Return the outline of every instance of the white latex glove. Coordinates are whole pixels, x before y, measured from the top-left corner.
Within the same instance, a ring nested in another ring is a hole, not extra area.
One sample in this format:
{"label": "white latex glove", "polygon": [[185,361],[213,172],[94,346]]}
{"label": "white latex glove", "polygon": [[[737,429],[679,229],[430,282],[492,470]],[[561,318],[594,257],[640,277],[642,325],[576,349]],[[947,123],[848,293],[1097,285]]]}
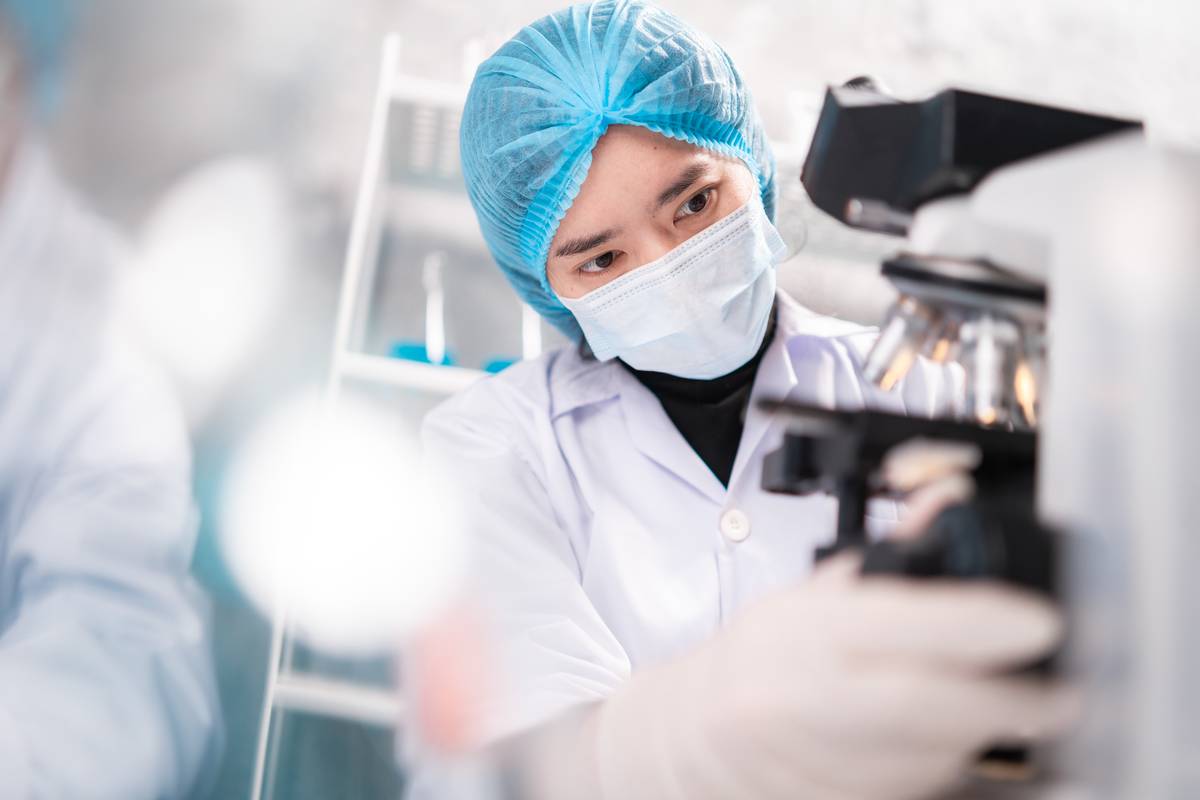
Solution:
{"label": "white latex glove", "polygon": [[966,443],[933,441],[916,439],[904,443],[892,449],[887,455],[882,467],[883,480],[894,490],[907,493],[905,513],[891,535],[898,538],[912,538],[923,533],[942,510],[951,505],[968,502],[974,495],[975,485],[970,473],[980,464],[981,454],[977,447]]}
{"label": "white latex glove", "polygon": [[[937,796],[960,781],[983,749],[996,742],[1032,740],[1061,731],[1076,713],[1074,694],[1040,679],[1005,674],[1050,652],[1061,637],[1061,620],[1054,608],[1040,597],[996,584],[858,576],[858,557],[846,554],[821,565],[806,585],[778,593],[746,611],[698,651],[675,662],[641,672],[608,701],[559,721],[535,737],[534,797],[618,800],[645,798],[713,799],[900,800]],[[912,442],[890,453],[882,473],[893,488],[908,493],[907,513],[895,535],[917,536],[946,505],[969,500],[975,488],[968,472],[978,464],[978,450],[958,444]]]}
{"label": "white latex glove", "polygon": [[680,660],[638,673],[611,698],[540,733],[531,798],[629,800],[641,798],[760,800],[783,798],[806,800],[895,800],[930,797],[955,785],[983,749],[997,741],[1032,740],[1061,730],[1074,714],[1074,697],[1036,678],[1004,675],[1006,670],[1045,655],[1060,638],[1061,620],[1047,601],[995,584],[860,577],[855,556],[842,556],[824,563],[805,586],[779,593],[752,607],[696,652]]}

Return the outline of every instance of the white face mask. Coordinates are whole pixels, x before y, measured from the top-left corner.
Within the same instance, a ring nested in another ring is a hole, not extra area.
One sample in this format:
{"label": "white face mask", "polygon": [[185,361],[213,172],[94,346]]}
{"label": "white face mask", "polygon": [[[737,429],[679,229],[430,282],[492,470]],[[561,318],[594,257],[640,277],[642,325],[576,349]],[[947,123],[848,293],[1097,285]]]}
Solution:
{"label": "white face mask", "polygon": [[558,297],[575,316],[595,356],[603,362],[618,357],[635,369],[667,373],[684,378],[709,379],[728,374],[750,360],[761,345],[775,297],[776,265],[786,253],[786,245],[764,212],[756,192],[748,203],[690,238],[660,258],[631,271],[577,299]]}

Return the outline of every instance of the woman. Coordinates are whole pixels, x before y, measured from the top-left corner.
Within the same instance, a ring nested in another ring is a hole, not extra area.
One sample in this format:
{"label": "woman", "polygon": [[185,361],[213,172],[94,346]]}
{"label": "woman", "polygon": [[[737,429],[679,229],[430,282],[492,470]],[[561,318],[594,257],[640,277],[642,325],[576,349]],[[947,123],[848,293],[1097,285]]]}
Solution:
{"label": "woman", "polygon": [[[1044,604],[1016,592],[989,586],[923,585],[857,578],[852,557],[813,569],[813,551],[833,538],[836,507],[830,497],[778,498],[759,489],[762,457],[781,441],[780,425],[756,407],[758,397],[787,397],[832,407],[874,406],[915,414],[938,413],[948,404],[941,373],[921,364],[895,395],[878,394],[859,373],[873,331],[811,313],[775,289],[775,268],[785,251],[773,224],[776,170],[758,115],[732,61],[715,43],[659,8],[640,2],[603,0],[554,13],[526,27],[478,69],[462,119],[462,158],[468,189],[491,252],[522,298],[577,343],[516,366],[471,388],[429,415],[425,430],[427,450],[462,490],[481,580],[502,650],[501,700],[486,709],[484,741],[524,741],[526,793],[545,797],[918,797],[953,782],[976,751],[997,738],[1029,733],[1056,722],[1057,703],[1046,687],[994,674],[1050,648],[1059,622]],[[885,526],[895,513],[887,504],[871,509]]]}

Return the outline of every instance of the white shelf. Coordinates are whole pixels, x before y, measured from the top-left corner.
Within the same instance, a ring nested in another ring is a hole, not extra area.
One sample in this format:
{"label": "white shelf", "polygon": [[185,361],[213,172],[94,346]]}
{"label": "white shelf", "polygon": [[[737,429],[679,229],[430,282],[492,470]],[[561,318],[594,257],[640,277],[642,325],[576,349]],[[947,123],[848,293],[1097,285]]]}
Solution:
{"label": "white shelf", "polygon": [[407,102],[442,107],[458,112],[462,110],[468,91],[467,85],[449,83],[408,75],[394,75],[391,80],[389,94],[393,102]]}
{"label": "white shelf", "polygon": [[341,719],[347,719],[393,729],[400,724],[403,711],[403,704],[398,694],[389,690],[369,688],[346,682],[323,678],[285,674],[280,676],[275,686],[275,707],[285,709]]}
{"label": "white shelf", "polygon": [[337,360],[335,367],[342,377],[391,385],[447,395],[454,394],[487,375],[485,371],[452,366],[440,366],[393,358],[356,353],[343,353]]}

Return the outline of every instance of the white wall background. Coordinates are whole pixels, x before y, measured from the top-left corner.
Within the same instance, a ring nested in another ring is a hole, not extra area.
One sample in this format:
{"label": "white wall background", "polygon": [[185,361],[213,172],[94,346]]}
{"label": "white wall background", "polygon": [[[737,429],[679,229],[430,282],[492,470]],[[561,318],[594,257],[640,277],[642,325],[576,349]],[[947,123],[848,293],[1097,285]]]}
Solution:
{"label": "white wall background", "polygon": [[[153,194],[154,182],[215,151],[258,147],[293,159],[311,178],[350,184],[357,168],[381,32],[392,29],[407,35],[403,66],[413,73],[450,81],[462,77],[463,49],[475,43],[487,53],[526,22],[562,4],[548,0],[356,0],[195,0],[160,4],[143,0],[105,0],[94,5],[83,30],[60,129],[63,153],[76,172],[107,200],[116,189],[104,186],[104,167],[137,168],[122,187],[129,196],[108,201],[128,215],[138,211],[138,194]],[[778,140],[804,139],[807,115],[823,86],[863,72],[878,76],[900,96],[916,96],[950,84],[1038,100],[1141,117],[1196,139],[1200,130],[1200,3],[1186,0],[763,0],[734,4],[721,0],[664,0],[664,5],[713,35],[733,56],[756,94],[770,134]]]}
{"label": "white wall background", "polygon": [[[93,6],[81,31],[62,113],[55,122],[56,143],[67,168],[106,213],[135,230],[164,188],[185,171],[216,156],[247,153],[264,157],[282,168],[299,205],[297,213],[310,233],[328,238],[329,262],[305,267],[334,280],[339,267],[336,242],[348,216],[361,158],[381,33],[396,30],[406,37],[402,68],[413,74],[449,81],[463,80],[464,64],[490,52],[523,24],[561,5],[557,0],[217,0],[159,3],[144,0],[106,0]],[[874,75],[900,97],[918,97],[949,85],[1147,119],[1154,134],[1200,143],[1200,4],[1192,0],[759,0],[734,4],[721,0],[663,0],[663,4],[712,35],[731,53],[752,87],[772,139],[804,148],[824,86],[862,73]],[[886,300],[886,292],[823,251],[820,228],[807,255],[785,272],[785,283],[821,307],[869,318]],[[862,239],[852,256],[868,257],[882,248]],[[799,165],[785,162],[784,191]]]}

